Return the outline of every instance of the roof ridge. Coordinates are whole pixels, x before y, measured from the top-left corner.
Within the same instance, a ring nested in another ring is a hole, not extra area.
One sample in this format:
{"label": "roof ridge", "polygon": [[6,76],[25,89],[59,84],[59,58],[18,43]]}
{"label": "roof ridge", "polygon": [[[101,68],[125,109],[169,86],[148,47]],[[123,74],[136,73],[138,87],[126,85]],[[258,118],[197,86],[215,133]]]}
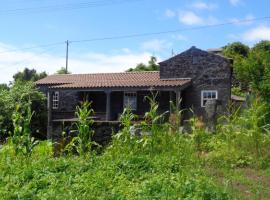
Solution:
{"label": "roof ridge", "polygon": [[81,73],[73,74],[57,74],[47,75],[50,76],[66,76],[81,75],[101,75],[116,74],[122,74],[137,73],[158,73],[161,71],[133,71],[129,72],[112,72],[96,73],[83,73],[79,74]]}

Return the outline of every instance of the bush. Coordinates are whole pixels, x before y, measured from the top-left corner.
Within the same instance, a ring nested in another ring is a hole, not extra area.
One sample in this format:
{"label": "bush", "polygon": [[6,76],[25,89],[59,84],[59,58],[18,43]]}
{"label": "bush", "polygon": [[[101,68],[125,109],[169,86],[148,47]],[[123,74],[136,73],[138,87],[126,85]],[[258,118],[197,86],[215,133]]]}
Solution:
{"label": "bush", "polygon": [[46,103],[46,98],[41,92],[40,93],[32,82],[25,82],[23,83],[17,82],[8,90],[0,90],[0,135],[7,137],[9,132],[13,132],[12,119],[12,114],[18,104],[19,104],[23,107],[28,104],[29,98],[31,103],[31,109],[35,111],[36,114],[33,117],[31,125],[31,130],[33,135],[37,137],[42,139],[46,138],[46,126],[47,122]]}

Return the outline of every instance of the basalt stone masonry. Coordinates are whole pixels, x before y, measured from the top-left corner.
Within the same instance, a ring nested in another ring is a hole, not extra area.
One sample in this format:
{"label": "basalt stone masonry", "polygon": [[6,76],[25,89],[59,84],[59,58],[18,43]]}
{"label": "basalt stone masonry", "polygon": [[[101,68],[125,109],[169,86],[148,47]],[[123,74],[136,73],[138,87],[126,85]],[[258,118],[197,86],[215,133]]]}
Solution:
{"label": "basalt stone masonry", "polygon": [[207,90],[214,90],[218,92],[218,102],[219,100],[218,112],[222,113],[226,112],[228,103],[229,103],[231,95],[231,73],[232,75],[231,61],[224,57],[216,54],[201,50],[193,46],[192,48],[178,55],[160,63],[160,78],[165,80],[168,79],[183,79],[190,78],[192,82],[191,86],[182,93],[182,103],[184,108],[192,108],[197,115],[205,117],[206,115],[205,108],[201,106],[202,91]]}
{"label": "basalt stone masonry", "polygon": [[[57,137],[61,131],[62,124],[73,122],[77,121],[75,113],[76,107],[82,101],[86,100],[90,101],[95,112],[93,118],[94,122],[104,122],[99,125],[103,128],[96,127],[101,134],[97,134],[103,137],[110,135],[111,129],[107,122],[117,122],[124,108],[132,106],[132,111],[141,118],[145,113],[149,111],[149,102],[147,102],[145,97],[157,92],[157,101],[159,105],[159,113],[170,113],[171,110],[170,103],[173,102],[177,105],[181,105],[180,109],[191,110],[198,116],[207,121],[210,115],[206,110],[207,100],[215,100],[217,107],[213,110],[218,113],[225,113],[231,97],[231,73],[232,75],[231,61],[223,56],[193,47],[186,51],[160,63],[160,71],[111,73],[91,74],[76,74],[54,75],[49,76],[36,82],[38,88],[47,95],[48,103],[48,127],[47,138]],[[186,119],[190,117],[191,112],[185,112],[183,118],[183,125]],[[181,104],[178,102],[181,98]],[[217,116],[214,112],[213,116]]]}

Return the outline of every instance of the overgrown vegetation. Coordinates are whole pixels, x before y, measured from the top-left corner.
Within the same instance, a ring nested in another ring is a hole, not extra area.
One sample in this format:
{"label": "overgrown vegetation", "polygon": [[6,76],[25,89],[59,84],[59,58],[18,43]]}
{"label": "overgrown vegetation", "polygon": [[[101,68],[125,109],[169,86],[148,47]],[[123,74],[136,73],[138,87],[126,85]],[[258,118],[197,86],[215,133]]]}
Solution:
{"label": "overgrown vegetation", "polygon": [[[9,142],[0,148],[0,193],[2,199],[147,199],[226,199],[260,197],[269,198],[270,170],[269,164],[270,158],[269,146],[270,142],[269,130],[264,121],[265,106],[258,98],[249,109],[243,111],[237,110],[234,114],[220,119],[216,134],[211,134],[206,131],[202,122],[196,118],[191,119],[191,133],[187,134],[180,133],[179,129],[172,128],[176,125],[171,120],[167,124],[157,112],[158,105],[153,98],[148,98],[151,109],[145,116],[142,122],[132,123],[136,117],[129,109],[125,109],[121,117],[122,127],[121,131],[115,134],[111,143],[102,153],[96,154],[95,149],[91,147],[92,125],[90,117],[92,113],[90,104],[86,102],[76,109],[79,120],[77,124],[78,136],[74,145],[80,154],[75,154],[71,150],[70,154],[57,157],[53,157],[52,150],[52,144],[48,142],[42,142],[31,150],[32,154],[18,154]],[[14,127],[20,134],[24,132],[21,124],[28,126],[32,115],[30,109],[24,114],[17,111],[14,115]],[[251,180],[250,170],[256,176],[263,177],[264,182],[257,186],[249,184]],[[180,116],[181,112],[177,108],[175,118]],[[25,135],[29,134],[29,129],[25,128]],[[21,147],[27,147],[26,143],[20,143]],[[26,123],[22,123],[22,117],[26,119]],[[13,140],[17,132],[9,139]],[[241,191],[244,186],[245,191]]]}
{"label": "overgrown vegetation", "polygon": [[19,105],[16,106],[16,109],[12,116],[13,125],[14,129],[13,132],[9,133],[11,134],[10,140],[11,138],[11,143],[13,147],[15,154],[15,155],[22,154],[28,156],[32,154],[33,149],[38,143],[31,135],[31,131],[30,127],[32,118],[34,113],[31,110],[31,105],[30,100],[27,105],[24,108]]}
{"label": "overgrown vegetation", "polygon": [[46,100],[45,95],[38,91],[38,90],[32,82],[22,82],[18,81],[13,84],[9,89],[0,90],[0,137],[4,138],[4,137],[8,136],[9,132],[13,132],[12,117],[13,112],[16,110],[17,105],[19,105],[25,109],[25,106],[28,105],[30,99],[31,105],[31,110],[35,110],[35,115],[33,116],[31,126],[32,134],[38,137],[45,138],[41,136],[46,134],[46,122],[47,118],[46,109]]}
{"label": "overgrown vegetation", "polygon": [[243,92],[245,92],[249,90],[253,90],[253,92],[256,92],[261,95],[262,98],[269,103],[270,101],[270,84],[269,80],[270,74],[270,41],[262,41],[254,45],[252,48],[251,48],[239,42],[232,43],[224,47],[224,52],[223,50],[224,55],[233,59],[234,63],[233,67],[234,75],[234,80],[233,84],[237,87],[240,87]]}
{"label": "overgrown vegetation", "polygon": [[91,104],[91,103],[86,101],[81,104],[81,106],[77,106],[75,115],[77,116],[78,120],[75,124],[77,132],[78,132],[77,136],[73,138],[71,142],[68,144],[67,149],[71,150],[75,148],[76,152],[80,155],[83,156],[91,152],[92,148],[92,145],[95,144],[92,140],[93,132],[95,131],[91,130],[91,126],[93,123],[93,119],[91,119],[92,115],[94,111],[90,108]]}

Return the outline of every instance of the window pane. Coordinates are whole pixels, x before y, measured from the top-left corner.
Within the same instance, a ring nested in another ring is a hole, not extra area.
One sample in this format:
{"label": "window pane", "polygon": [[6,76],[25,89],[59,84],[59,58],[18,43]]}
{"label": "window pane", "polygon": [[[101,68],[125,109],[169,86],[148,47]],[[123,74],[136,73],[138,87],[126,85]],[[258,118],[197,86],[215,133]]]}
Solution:
{"label": "window pane", "polygon": [[52,108],[54,109],[58,109],[59,105],[59,92],[54,92],[52,96]]}
{"label": "window pane", "polygon": [[216,92],[212,92],[212,99],[216,99]]}
{"label": "window pane", "polygon": [[207,92],[203,92],[203,98],[207,98]]}
{"label": "window pane", "polygon": [[137,94],[133,92],[131,93],[125,93],[124,96],[124,107],[128,107],[133,110],[136,110],[137,106]]}

